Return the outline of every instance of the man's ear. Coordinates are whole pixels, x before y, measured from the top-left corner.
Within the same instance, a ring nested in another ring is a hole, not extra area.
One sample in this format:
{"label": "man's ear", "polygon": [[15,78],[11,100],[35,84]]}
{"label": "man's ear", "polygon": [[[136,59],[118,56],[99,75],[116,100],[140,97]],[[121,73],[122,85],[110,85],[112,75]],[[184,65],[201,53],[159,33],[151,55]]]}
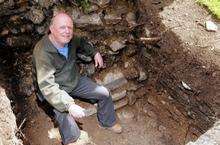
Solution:
{"label": "man's ear", "polygon": [[49,29],[50,33],[53,33],[53,26],[51,25],[50,24]]}

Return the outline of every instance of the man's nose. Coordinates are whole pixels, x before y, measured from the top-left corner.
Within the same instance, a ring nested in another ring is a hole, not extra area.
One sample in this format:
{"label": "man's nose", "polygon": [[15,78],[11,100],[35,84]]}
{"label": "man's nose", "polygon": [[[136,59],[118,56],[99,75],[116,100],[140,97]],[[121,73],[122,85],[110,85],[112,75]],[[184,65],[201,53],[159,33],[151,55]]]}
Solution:
{"label": "man's nose", "polygon": [[66,27],[65,30],[66,33],[70,33],[71,29],[70,31],[70,28]]}

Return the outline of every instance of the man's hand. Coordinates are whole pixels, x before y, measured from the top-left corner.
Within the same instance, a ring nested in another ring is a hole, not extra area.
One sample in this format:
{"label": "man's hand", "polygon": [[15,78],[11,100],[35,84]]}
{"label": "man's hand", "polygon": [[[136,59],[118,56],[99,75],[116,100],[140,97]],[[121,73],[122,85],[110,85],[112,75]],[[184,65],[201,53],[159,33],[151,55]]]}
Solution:
{"label": "man's hand", "polygon": [[85,116],[84,110],[86,110],[84,108],[80,107],[80,106],[75,104],[71,104],[68,110],[70,115],[74,118],[81,118]]}
{"label": "man's hand", "polygon": [[103,68],[103,60],[101,54],[98,52],[97,52],[94,57],[95,63],[95,67],[102,68]]}

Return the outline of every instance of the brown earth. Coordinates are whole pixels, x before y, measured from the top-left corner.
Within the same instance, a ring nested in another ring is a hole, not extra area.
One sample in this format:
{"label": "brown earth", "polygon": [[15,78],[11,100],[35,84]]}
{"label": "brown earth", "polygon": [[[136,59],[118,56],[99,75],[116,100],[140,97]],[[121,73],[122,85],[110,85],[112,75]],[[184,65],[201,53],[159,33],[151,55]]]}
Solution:
{"label": "brown earth", "polygon": [[[185,36],[189,33],[185,27],[189,28],[190,33],[194,36],[203,37],[201,42],[212,43],[219,32],[215,33],[207,32],[204,28],[199,25],[195,27],[196,20],[198,15],[201,24],[202,17],[207,17],[208,13],[201,7],[197,5],[192,1],[176,1],[172,3],[172,1],[156,1],[146,0],[141,2],[143,8],[144,14],[140,20],[146,23],[151,32],[155,36],[161,36],[162,40],[158,44],[153,46],[150,50],[151,58],[150,66],[146,66],[151,75],[148,84],[144,87],[147,91],[147,95],[137,101],[133,106],[129,106],[117,111],[117,115],[121,112],[129,110],[135,113],[135,117],[130,120],[121,120],[119,119],[124,129],[123,133],[119,135],[114,134],[108,131],[99,128],[95,115],[81,120],[81,127],[89,133],[94,143],[105,145],[182,145],[186,144],[189,140],[193,140],[203,133],[213,124],[214,120],[201,120],[194,122],[193,120],[186,117],[190,111],[181,106],[186,100],[178,100],[171,99],[177,95],[184,95],[185,92],[174,94],[172,89],[180,91],[177,86],[183,81],[190,85],[194,91],[191,95],[190,101],[198,101],[203,102],[200,97],[204,98],[208,102],[213,102],[213,98],[206,97],[208,95],[218,97],[219,89],[219,60],[218,56],[209,49],[205,50],[206,52],[201,55],[201,50],[196,46],[203,47],[196,41],[201,38],[193,39]],[[32,118],[35,127],[31,126],[26,128],[27,138],[32,145],[59,144],[48,140],[47,136],[47,132],[52,126],[51,120],[46,116],[47,120],[41,121],[45,116],[43,112],[39,115]],[[206,113],[212,116],[219,115],[218,109],[212,104],[216,110]],[[193,45],[182,45],[189,41],[188,44],[197,43],[197,46]],[[195,117],[199,114],[203,112],[196,112]],[[200,31],[196,31],[199,26]],[[173,10],[174,14],[169,13]],[[169,7],[164,8],[165,5]],[[189,15],[191,13],[196,15]],[[209,39],[211,35],[213,38]],[[216,57],[209,57],[211,55]],[[212,115],[214,111],[216,114]],[[43,124],[43,127],[39,126]]]}
{"label": "brown earth", "polygon": [[[214,32],[207,32],[203,25],[204,21],[211,18],[206,10],[197,4],[192,0],[182,1],[184,0],[164,0],[141,0],[138,7],[140,7],[139,14],[139,21],[145,23],[153,36],[161,36],[162,39],[155,45],[147,45],[148,62],[143,56],[143,52],[139,50],[140,56],[139,62],[142,64],[150,75],[148,82],[144,84],[143,90],[147,94],[138,99],[134,105],[123,108],[117,111],[119,121],[122,125],[124,129],[123,133],[119,135],[115,134],[103,129],[99,128],[95,115],[86,118],[79,121],[83,130],[87,131],[93,142],[98,145],[183,145],[190,141],[195,139],[211,127],[215,121],[215,119],[220,117],[220,89],[220,72],[219,51],[218,53],[219,44],[218,39],[220,35],[220,31]],[[25,133],[24,144],[29,145],[60,145],[61,143],[57,141],[49,139],[47,131],[54,126],[53,120],[49,117],[50,112],[47,114],[37,105],[35,95],[27,97],[28,107],[28,111],[21,114],[27,116],[25,126],[22,130]],[[126,119],[120,118],[120,113],[129,111],[134,113],[134,118],[130,119]],[[183,88],[181,84],[182,81],[188,84],[192,89],[192,91],[188,91]]]}

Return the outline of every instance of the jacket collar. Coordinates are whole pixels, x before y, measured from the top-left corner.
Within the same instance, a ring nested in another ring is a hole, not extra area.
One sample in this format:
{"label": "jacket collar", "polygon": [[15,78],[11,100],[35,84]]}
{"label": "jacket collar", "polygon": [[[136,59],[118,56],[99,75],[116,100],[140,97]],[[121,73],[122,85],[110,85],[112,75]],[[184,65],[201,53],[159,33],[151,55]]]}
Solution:
{"label": "jacket collar", "polygon": [[[58,50],[57,49],[53,44],[49,38],[49,37],[48,33],[47,35],[43,36],[43,39],[42,37],[44,45],[48,47],[44,48],[47,50],[45,51],[51,52],[58,53]],[[68,44],[69,50],[73,49],[72,48],[72,39]]]}

